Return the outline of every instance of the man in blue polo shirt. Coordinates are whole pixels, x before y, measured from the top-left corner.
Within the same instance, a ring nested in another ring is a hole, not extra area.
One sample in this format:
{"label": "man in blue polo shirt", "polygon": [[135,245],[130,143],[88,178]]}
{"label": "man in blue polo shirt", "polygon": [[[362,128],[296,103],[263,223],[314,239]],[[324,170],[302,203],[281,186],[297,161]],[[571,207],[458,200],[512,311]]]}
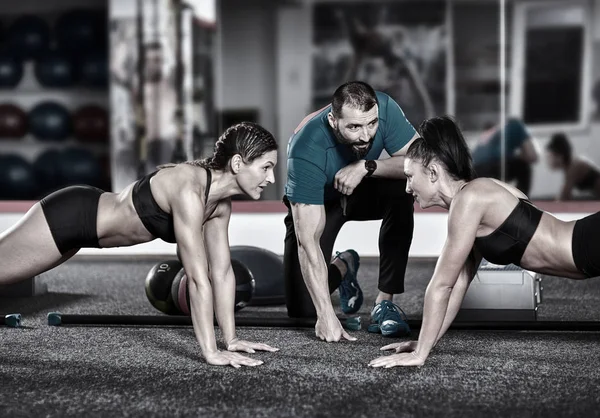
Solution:
{"label": "man in blue polo shirt", "polygon": [[[289,212],[285,219],[286,231],[284,257],[287,308],[289,317],[317,317],[316,336],[327,341],[338,341],[342,338],[353,340],[343,329],[333,309],[330,293],[339,287],[342,310],[348,314],[358,312],[364,297],[355,276],[360,263],[358,255],[353,249],[338,253],[330,264],[334,242],[345,221],[382,220],[379,238],[380,261],[378,289],[379,293],[371,313],[370,332],[380,332],[388,337],[405,334],[408,328],[393,300],[394,295],[404,293],[404,278],[413,231],[413,197],[405,193],[406,182],[403,172],[403,162],[405,153],[417,134],[396,102],[386,94],[374,91],[368,84],[361,82],[348,82],[335,91],[330,105],[306,117],[294,132],[288,146],[288,171],[284,200]],[[391,158],[378,159],[384,148]]]}

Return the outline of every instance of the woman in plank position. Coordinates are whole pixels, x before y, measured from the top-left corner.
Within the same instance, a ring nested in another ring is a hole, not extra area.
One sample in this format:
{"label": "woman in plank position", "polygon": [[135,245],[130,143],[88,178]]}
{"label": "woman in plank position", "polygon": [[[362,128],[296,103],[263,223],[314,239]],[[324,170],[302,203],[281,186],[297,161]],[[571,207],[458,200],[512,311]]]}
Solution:
{"label": "woman in plank position", "polygon": [[476,272],[482,257],[495,264],[507,265],[511,263],[535,272],[575,279],[582,279],[600,276],[600,242],[597,238],[600,227],[600,212],[575,221],[565,222],[535,207],[521,191],[503,182],[489,178],[474,179],[471,156],[463,135],[454,120],[448,117],[436,117],[424,121],[419,128],[420,138],[416,139],[407,151],[403,169],[407,178],[407,193],[411,193],[423,208],[438,206],[449,210],[447,238],[425,293],[422,325],[418,340],[387,345],[381,350],[395,350],[396,354],[380,357],[370,362],[371,367],[417,366],[423,365],[431,351],[450,326],[459,310],[468,287]]}
{"label": "woman in plank position", "polygon": [[[12,283],[32,277],[62,264],[84,247],[104,248],[135,245],[159,238],[170,243],[177,243],[179,254],[188,278],[192,323],[204,359],[211,365],[256,366],[263,362],[237,353],[237,351],[252,353],[256,350],[277,351],[268,345],[241,340],[236,337],[234,317],[235,279],[231,265],[228,233],[232,195],[244,194],[258,200],[264,188],[274,182],[274,168],[277,162],[277,144],[273,136],[261,126],[251,123],[241,123],[228,128],[216,143],[213,156],[205,160],[196,160],[178,164],[167,164],[130,185],[119,193],[112,193],[90,186],[70,186],[52,193],[33,205],[20,221],[0,235],[0,259],[9,260],[0,271],[0,284]],[[215,314],[228,350],[222,351],[217,349],[213,320]]]}

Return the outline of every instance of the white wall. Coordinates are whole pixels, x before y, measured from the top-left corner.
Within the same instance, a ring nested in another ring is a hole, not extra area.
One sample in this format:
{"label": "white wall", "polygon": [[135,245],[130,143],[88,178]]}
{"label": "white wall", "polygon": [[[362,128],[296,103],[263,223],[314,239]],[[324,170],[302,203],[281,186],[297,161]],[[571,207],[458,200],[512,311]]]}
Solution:
{"label": "white wall", "polygon": [[[217,110],[259,109],[259,123],[276,135],[277,132],[275,54],[276,7],[269,1],[222,0],[218,3],[217,18],[218,32],[215,65],[215,100]],[[265,198],[276,199],[275,188],[268,188],[265,192]]]}
{"label": "white wall", "polygon": [[277,182],[278,196],[282,196],[287,173],[287,149],[288,141],[294,130],[305,116],[314,110],[310,108],[311,98],[312,72],[312,25],[311,21],[312,9],[308,4],[301,5],[290,5],[279,8],[277,18],[276,48],[277,64],[277,98],[279,103],[278,110],[278,126],[277,135],[280,146],[278,175],[281,180]]}

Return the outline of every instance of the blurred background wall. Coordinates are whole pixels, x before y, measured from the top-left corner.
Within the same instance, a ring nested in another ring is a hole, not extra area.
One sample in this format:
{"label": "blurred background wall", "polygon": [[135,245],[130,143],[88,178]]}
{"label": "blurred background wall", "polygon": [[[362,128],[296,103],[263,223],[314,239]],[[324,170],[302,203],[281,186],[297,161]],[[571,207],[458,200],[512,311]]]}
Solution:
{"label": "blurred background wall", "polygon": [[[377,0],[371,1],[349,0],[196,0],[192,1],[160,0],[24,0],[5,4],[0,17],[0,199],[35,199],[60,186],[85,182],[116,191],[161,163],[210,156],[215,140],[230,125],[243,120],[257,121],[274,133],[281,144],[276,186],[265,190],[264,200],[280,200],[286,176],[286,146],[291,133],[305,115],[325,104],[339,83],[360,78],[395,98],[416,128],[425,117],[443,114],[456,116],[481,167],[497,166],[496,175],[525,188],[532,199],[600,199],[600,150],[596,143],[600,130],[600,0]],[[569,167],[557,152],[557,143],[571,147],[571,163]],[[528,145],[536,151],[533,159],[529,154]]]}

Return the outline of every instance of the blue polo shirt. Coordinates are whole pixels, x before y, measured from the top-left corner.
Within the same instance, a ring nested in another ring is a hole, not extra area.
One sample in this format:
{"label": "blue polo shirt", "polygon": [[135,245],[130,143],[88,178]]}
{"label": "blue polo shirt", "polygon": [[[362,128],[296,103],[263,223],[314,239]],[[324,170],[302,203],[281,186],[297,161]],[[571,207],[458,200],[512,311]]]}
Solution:
{"label": "blue polo shirt", "polygon": [[[332,187],[335,175],[340,169],[357,160],[347,145],[338,142],[327,119],[327,115],[331,110],[331,104],[310,119],[302,128],[291,137],[288,146],[288,164],[287,181],[285,187],[285,194],[290,201],[298,203],[321,205],[326,201],[340,197],[339,192]],[[378,104],[378,113],[379,123],[372,147],[364,159],[369,160],[378,159],[384,148],[390,156],[404,147],[412,138],[416,131],[407,119],[398,104],[387,94],[380,92],[376,92]]]}
{"label": "blue polo shirt", "polygon": [[[501,130],[497,127],[494,131],[483,137],[476,146],[472,153],[473,161],[475,165],[484,164],[501,160]],[[516,150],[520,148],[525,141],[530,138],[530,134],[524,124],[518,119],[511,118],[506,122],[505,131],[505,136],[506,140],[505,147],[506,156],[509,157],[513,156]]]}

